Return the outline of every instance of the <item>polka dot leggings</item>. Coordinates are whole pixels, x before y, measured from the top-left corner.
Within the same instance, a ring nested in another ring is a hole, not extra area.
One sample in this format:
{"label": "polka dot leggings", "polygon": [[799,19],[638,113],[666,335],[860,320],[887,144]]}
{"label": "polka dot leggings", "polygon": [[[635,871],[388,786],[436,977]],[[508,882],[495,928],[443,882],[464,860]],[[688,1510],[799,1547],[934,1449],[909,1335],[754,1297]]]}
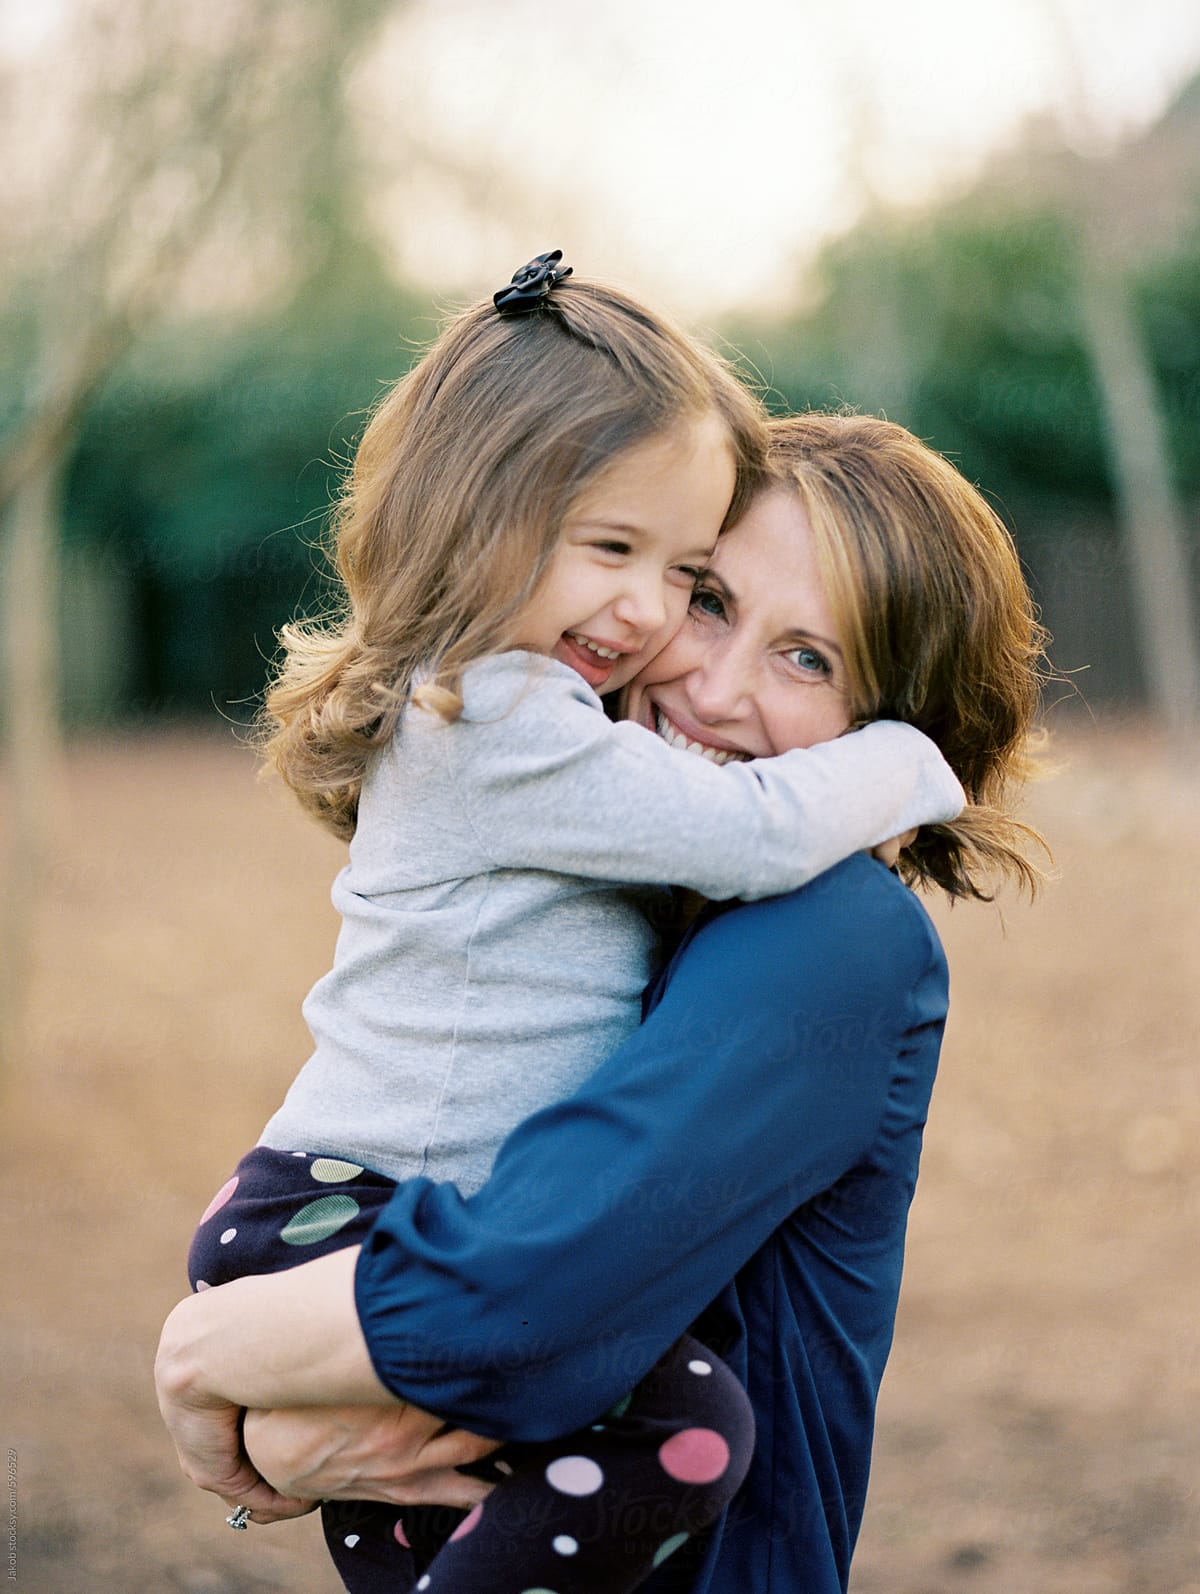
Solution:
{"label": "polka dot leggings", "polygon": [[[321,1508],[325,1535],[335,1565],[349,1594],[618,1594],[638,1587],[686,1541],[712,1524],[728,1504],[750,1465],[754,1424],[747,1395],[721,1361],[687,1335],[613,1409],[582,1430],[548,1443],[508,1445],[474,1469],[497,1481],[486,1501],[467,1514],[444,1507],[394,1507],[371,1502],[328,1502]],[[204,1213],[188,1257],[193,1289],[206,1288],[246,1274],[278,1271],[361,1240],[396,1187],[392,1181],[342,1160],[257,1148],[247,1155]]]}

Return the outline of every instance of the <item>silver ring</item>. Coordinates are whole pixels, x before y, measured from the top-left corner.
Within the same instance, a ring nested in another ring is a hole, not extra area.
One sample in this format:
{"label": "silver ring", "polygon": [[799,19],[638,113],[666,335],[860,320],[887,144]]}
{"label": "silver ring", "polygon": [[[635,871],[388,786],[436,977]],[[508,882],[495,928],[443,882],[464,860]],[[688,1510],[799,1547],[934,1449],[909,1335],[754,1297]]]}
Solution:
{"label": "silver ring", "polygon": [[229,1526],[237,1530],[246,1530],[251,1516],[251,1508],[245,1505],[239,1505],[226,1519]]}

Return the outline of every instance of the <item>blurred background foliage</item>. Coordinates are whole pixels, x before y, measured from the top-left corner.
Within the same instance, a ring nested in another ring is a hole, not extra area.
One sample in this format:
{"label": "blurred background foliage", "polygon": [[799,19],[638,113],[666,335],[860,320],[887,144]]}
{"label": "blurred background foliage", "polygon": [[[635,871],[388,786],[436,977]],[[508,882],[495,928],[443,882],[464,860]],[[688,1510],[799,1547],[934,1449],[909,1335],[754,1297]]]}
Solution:
{"label": "blurred background foliage", "polygon": [[[95,392],[70,443],[65,473],[63,618],[65,711],[75,724],[154,714],[245,713],[261,686],[278,624],[327,600],[321,546],[326,514],[364,418],[384,385],[402,373],[434,329],[436,310],[394,280],[367,237],[333,227],[318,270],[306,275],[287,302],[238,320],[216,315],[166,323],[137,341]],[[1080,323],[1077,275],[1078,232],[1061,206],[1011,201],[986,187],[968,199],[917,216],[877,213],[824,249],[808,279],[804,311],[783,319],[724,327],[726,350],[742,358],[779,408],[843,404],[886,412],[947,453],[987,490],[1013,526],[1056,642],[1055,658],[1092,706],[1139,704],[1147,695],[1126,566],[1117,530],[1101,400]],[[1131,277],[1135,311],[1158,383],[1179,490],[1193,503],[1200,488],[1200,203],[1189,224],[1139,261]],[[9,315],[8,358],[18,366],[14,392],[36,344],[31,320],[17,309]],[[1200,100],[1194,90],[1172,112],[1190,117],[1200,146]]]}
{"label": "blurred background foliage", "polygon": [[[41,469],[53,490],[35,514],[56,519],[57,677],[51,692],[69,726],[168,716],[248,716],[261,689],[279,624],[330,599],[321,547],[329,509],[369,407],[420,351],[443,308],[397,280],[365,213],[364,164],[347,120],[346,79],[389,5],[259,0],[216,15],[204,58],[189,77],[104,101],[126,164],[173,107],[175,133],[145,166],[143,189],[171,165],[192,201],[173,200],[162,253],[131,267],[119,215],[68,227],[55,255],[31,246],[0,317],[0,511]],[[1195,592],[1195,502],[1200,489],[1200,82],[1193,82],[1146,134],[1102,156],[1078,154],[1046,123],[990,165],[971,193],[917,212],[877,203],[796,275],[796,311],[766,319],[741,316],[719,331],[778,407],[845,404],[889,414],[944,451],[988,491],[1014,529],[1055,643],[1055,662],[1093,709],[1153,701],[1133,545],[1120,532],[1120,487],[1084,289],[1089,260],[1104,259],[1107,283],[1119,282],[1160,422],[1168,504],[1182,505],[1182,584]],[[112,6],[148,38],[144,72],[186,42],[175,10],[155,0]],[[23,429],[54,428],[34,471],[19,463]],[[196,256],[227,293],[187,291]],[[80,345],[94,354],[64,381],[62,353]],[[135,217],[145,199],[133,180],[123,199]]]}
{"label": "blurred background foliage", "polygon": [[[367,412],[384,384],[403,372],[413,356],[416,337],[429,335],[429,307],[402,292],[370,259],[341,257],[341,270],[313,279],[281,310],[238,326],[175,326],[146,341],[104,386],[82,420],[67,480],[64,534],[68,573],[63,599],[76,605],[75,625],[64,627],[67,713],[77,722],[138,715],[211,713],[214,707],[244,719],[260,691],[279,625],[298,613],[314,613],[331,603],[324,549],[328,515]],[[77,651],[83,636],[109,639],[102,671]]]}

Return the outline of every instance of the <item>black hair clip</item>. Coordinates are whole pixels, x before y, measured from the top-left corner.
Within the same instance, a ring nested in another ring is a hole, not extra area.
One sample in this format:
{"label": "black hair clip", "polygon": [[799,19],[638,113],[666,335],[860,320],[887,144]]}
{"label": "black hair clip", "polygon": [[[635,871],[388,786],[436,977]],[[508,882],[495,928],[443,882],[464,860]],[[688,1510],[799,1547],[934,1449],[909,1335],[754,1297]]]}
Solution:
{"label": "black hair clip", "polygon": [[514,274],[510,284],[493,295],[493,302],[498,311],[507,315],[529,314],[538,309],[556,284],[572,274],[572,267],[558,265],[562,258],[562,250],[555,250],[536,257]]}

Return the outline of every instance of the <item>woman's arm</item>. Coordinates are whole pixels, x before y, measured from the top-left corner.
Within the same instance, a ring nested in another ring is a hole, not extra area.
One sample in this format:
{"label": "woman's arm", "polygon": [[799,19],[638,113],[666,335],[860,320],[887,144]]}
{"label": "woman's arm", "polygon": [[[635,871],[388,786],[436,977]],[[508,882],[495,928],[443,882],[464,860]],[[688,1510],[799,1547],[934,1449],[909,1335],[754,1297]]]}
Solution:
{"label": "woman's arm", "polygon": [[480,1432],[529,1441],[567,1432],[592,1419],[644,1373],[791,1212],[846,1173],[874,1141],[888,1112],[889,1090],[907,1056],[936,1046],[946,1010],[946,967],[935,933],[916,899],[877,863],[857,856],[792,896],[734,909],[704,926],[676,959],[657,1006],[634,1036],[569,1099],[531,1117],[507,1139],[486,1187],[465,1202],[452,1187],[414,1180],[401,1187],[366,1239],[357,1271],[356,1296],[366,1343],[379,1376],[387,1386]]}
{"label": "woman's arm", "polygon": [[[352,1284],[359,1251],[352,1247],[278,1274],[249,1277],[184,1299],[171,1313],[163,1329],[155,1369],[160,1407],[186,1476],[199,1487],[220,1495],[230,1505],[248,1505],[259,1524],[302,1514],[315,1498],[371,1498],[406,1504],[433,1502],[469,1507],[487,1494],[487,1486],[454,1470],[491,1452],[495,1443],[447,1427],[441,1419],[396,1398],[375,1377],[357,1317]],[[307,1407],[292,1418],[276,1412],[248,1412],[242,1443],[241,1408]]]}
{"label": "woman's arm", "polygon": [[[482,1434],[528,1441],[571,1432],[616,1400],[654,1363],[787,1216],[853,1166],[887,1119],[889,1088],[906,1058],[936,1044],[946,1011],[946,970],[937,937],[915,898],[877,863],[857,856],[792,897],[735,909],[704,926],[678,957],[648,1021],[573,1097],[528,1119],[507,1140],[488,1184],[468,1201],[453,1187],[416,1179],[403,1185],[375,1225],[352,1278],[348,1251],[274,1275],[240,1281],[182,1303],[167,1323],[162,1364],[167,1390],[217,1392],[228,1401],[274,1407],[406,1399]],[[376,1477],[398,1479],[413,1456],[376,1463]],[[340,1486],[337,1473],[323,1476],[323,1494]],[[298,1453],[292,1480],[305,1470]]]}

